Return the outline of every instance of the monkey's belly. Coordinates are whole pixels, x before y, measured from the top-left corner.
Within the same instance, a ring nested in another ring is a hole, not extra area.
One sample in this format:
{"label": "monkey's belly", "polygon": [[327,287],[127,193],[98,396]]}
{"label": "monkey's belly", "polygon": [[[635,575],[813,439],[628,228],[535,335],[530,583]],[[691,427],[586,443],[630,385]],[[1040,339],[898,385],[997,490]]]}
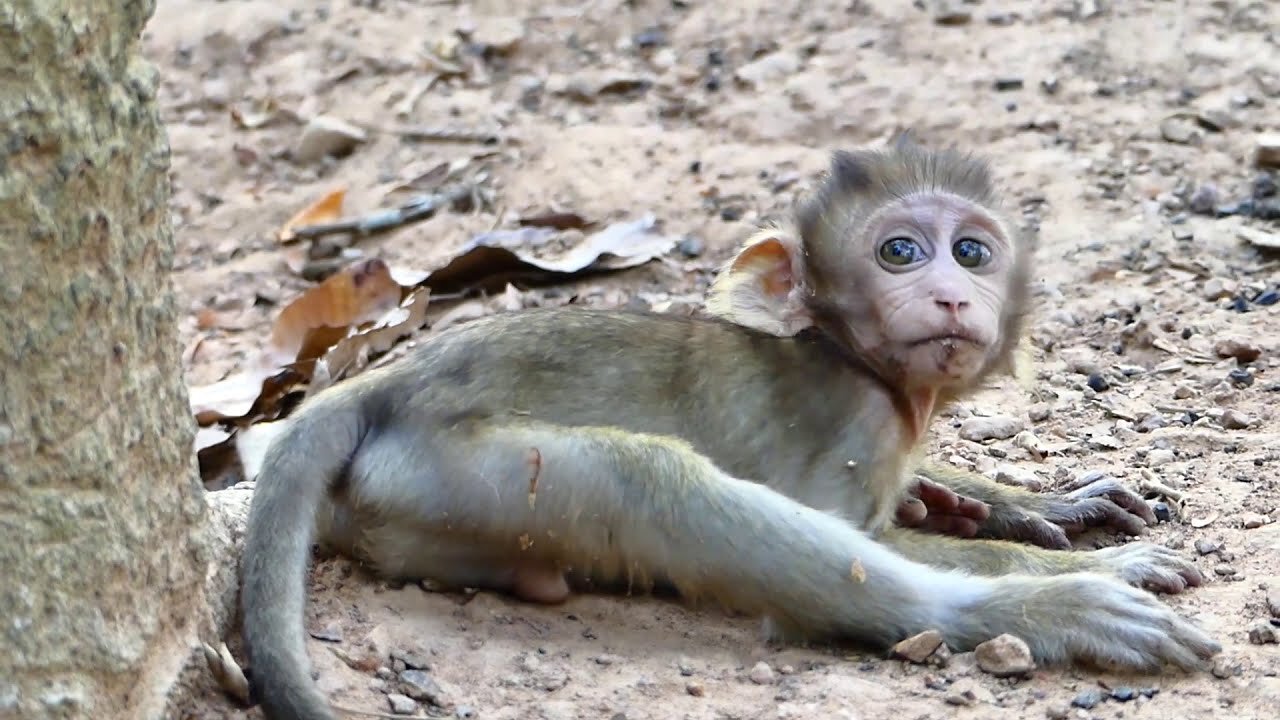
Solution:
{"label": "monkey's belly", "polygon": [[449,533],[426,529],[415,523],[400,523],[354,511],[345,502],[330,502],[320,509],[317,531],[318,541],[324,546],[368,565],[373,572],[388,579],[416,582],[424,580],[450,588],[477,588],[510,593],[526,601],[548,604],[562,603],[571,593],[564,573],[552,563],[487,549],[480,543]]}

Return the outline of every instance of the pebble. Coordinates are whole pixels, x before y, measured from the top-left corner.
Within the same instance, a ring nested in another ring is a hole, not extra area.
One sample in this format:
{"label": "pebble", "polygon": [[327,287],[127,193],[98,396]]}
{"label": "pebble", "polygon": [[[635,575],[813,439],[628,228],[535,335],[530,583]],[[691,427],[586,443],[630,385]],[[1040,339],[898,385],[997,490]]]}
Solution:
{"label": "pebble", "polygon": [[478,711],[473,707],[465,705],[459,705],[455,711],[455,717],[461,720],[473,720],[479,716]]}
{"label": "pebble", "polygon": [[1223,412],[1221,419],[1221,424],[1225,429],[1240,430],[1250,427],[1253,423],[1253,419],[1248,415],[1240,411],[1233,409],[1228,409]]}
{"label": "pebble", "polygon": [[962,439],[977,442],[981,442],[993,439],[1009,439],[1024,429],[1025,425],[1020,419],[1009,416],[1000,415],[983,417],[976,416],[967,419],[960,425],[959,434]]}
{"label": "pebble", "polygon": [[1010,677],[1024,674],[1031,671],[1035,666],[1028,646],[1022,639],[1007,633],[978,645],[975,649],[975,658],[980,669],[997,677]]}
{"label": "pebble", "polygon": [[1220,544],[1214,541],[1206,539],[1198,539],[1194,542],[1194,546],[1198,554],[1202,556],[1208,555],[1216,552],[1221,548]]}
{"label": "pebble", "polygon": [[1073,706],[1085,709],[1092,709],[1104,700],[1104,694],[1099,689],[1087,689],[1079,693],[1072,699],[1071,703]]}
{"label": "pebble", "polygon": [[1255,162],[1259,168],[1280,168],[1280,133],[1266,133],[1258,136],[1255,142]]}
{"label": "pebble", "polygon": [[1237,387],[1248,387],[1252,385],[1254,381],[1253,374],[1243,368],[1234,368],[1228,375],[1228,380]]}
{"label": "pebble", "polygon": [[1257,200],[1269,198],[1280,194],[1280,183],[1273,174],[1266,172],[1257,174],[1252,184],[1252,197]]}
{"label": "pebble", "polygon": [[1102,392],[1108,390],[1111,386],[1109,381],[1100,373],[1090,373],[1087,379],[1087,383],[1090,388],[1096,392]]}
{"label": "pebble", "polygon": [[754,683],[760,685],[765,685],[772,684],[775,680],[775,674],[772,668],[766,662],[760,661],[749,671],[749,679]]}
{"label": "pebble", "polygon": [[1228,564],[1220,564],[1214,567],[1214,573],[1223,577],[1230,577],[1236,575],[1236,569],[1232,566]]}
{"label": "pebble", "polygon": [[1162,448],[1157,448],[1149,451],[1146,457],[1148,467],[1154,468],[1158,468],[1168,464],[1175,460],[1175,454],[1173,450]]}
{"label": "pebble", "polygon": [[1204,298],[1210,301],[1217,301],[1234,295],[1238,289],[1238,284],[1228,279],[1218,278],[1214,277],[1206,281],[1202,288],[1202,294]]}
{"label": "pebble", "polygon": [[896,658],[919,664],[925,662],[943,643],[943,637],[939,631],[930,629],[905,639],[894,645],[891,651],[891,655]]}
{"label": "pebble", "polygon": [[1249,513],[1241,514],[1242,525],[1246,529],[1257,529],[1267,524],[1268,520],[1267,516],[1257,513]]}
{"label": "pebble", "polygon": [[443,690],[433,678],[425,672],[420,670],[406,670],[400,674],[401,688],[406,695],[417,700],[424,700],[434,705],[443,707],[448,705],[448,700]]}
{"label": "pebble", "polygon": [[387,700],[392,713],[398,715],[413,715],[417,710],[417,703],[412,699],[407,696],[396,693],[391,693],[387,695]]}
{"label": "pebble", "polygon": [[315,162],[327,156],[340,156],[351,152],[355,146],[366,141],[367,135],[364,130],[343,120],[328,116],[317,116],[310,120],[300,134],[292,156],[297,162],[308,163]]}
{"label": "pebble", "polygon": [[1280,599],[1269,597],[1268,596],[1267,601],[1268,610],[1272,617],[1275,618],[1280,619]]}
{"label": "pebble", "polygon": [[997,468],[995,478],[997,482],[1024,488],[1033,492],[1041,492],[1045,484],[1038,478],[1034,472],[1014,465],[1002,465]]}
{"label": "pebble", "polygon": [[1240,674],[1243,669],[1239,662],[1234,659],[1220,654],[1213,662],[1211,666],[1211,674],[1215,677],[1221,679],[1227,679]]}
{"label": "pebble", "polygon": [[1177,144],[1196,144],[1203,136],[1203,132],[1194,118],[1186,115],[1179,114],[1167,117],[1160,122],[1160,134],[1166,141]]}
{"label": "pebble", "polygon": [[1217,186],[1211,183],[1205,183],[1196,188],[1188,202],[1189,209],[1194,213],[1204,215],[1213,215],[1219,200],[1219,192]]}
{"label": "pebble", "polygon": [[1221,358],[1234,358],[1241,363],[1250,363],[1255,361],[1261,356],[1262,350],[1258,345],[1242,337],[1230,337],[1219,340],[1214,346],[1214,353]]}
{"label": "pebble", "polygon": [[793,76],[798,72],[801,66],[801,59],[797,54],[787,51],[772,52],[738,68],[734,74],[735,79],[751,88],[756,89],[772,82]]}
{"label": "pebble", "polygon": [[1052,407],[1049,403],[1043,402],[1039,402],[1032,405],[1028,410],[1028,416],[1031,421],[1038,423],[1049,419],[1052,415]]}
{"label": "pebble", "polygon": [[677,250],[686,257],[691,258],[699,257],[704,252],[705,246],[702,240],[696,236],[686,235],[677,244]]}
{"label": "pebble", "polygon": [[1193,398],[1196,394],[1196,390],[1190,385],[1184,383],[1176,386],[1173,395],[1175,399],[1183,400]]}
{"label": "pebble", "polygon": [[946,26],[957,26],[969,24],[972,19],[972,14],[962,3],[955,0],[936,0],[933,4],[933,19],[936,24]]}
{"label": "pebble", "polygon": [[1062,705],[1050,705],[1045,711],[1046,718],[1050,720],[1065,720],[1069,717],[1070,709],[1069,707]]}
{"label": "pebble", "polygon": [[1263,620],[1257,622],[1250,626],[1248,633],[1248,638],[1250,643],[1255,645],[1276,644],[1280,641],[1277,637],[1276,629],[1267,621]]}
{"label": "pebble", "polygon": [[1163,502],[1155,502],[1151,504],[1151,509],[1158,523],[1159,522],[1170,522],[1172,519],[1172,513],[1167,503]]}
{"label": "pebble", "polygon": [[686,684],[685,689],[687,694],[694,697],[703,697],[705,694],[705,687],[702,683],[695,681],[691,681]]}
{"label": "pebble", "polygon": [[1019,77],[1003,77],[995,79],[993,84],[996,91],[1008,91],[1021,89],[1024,84],[1023,79]]}
{"label": "pebble", "polygon": [[1121,702],[1128,702],[1137,698],[1140,694],[1133,688],[1125,686],[1121,686],[1111,690],[1110,696],[1115,699]]}
{"label": "pebble", "polygon": [[959,706],[970,706],[980,702],[994,704],[997,700],[992,692],[971,679],[961,679],[952,685],[950,691],[944,698],[948,704]]}

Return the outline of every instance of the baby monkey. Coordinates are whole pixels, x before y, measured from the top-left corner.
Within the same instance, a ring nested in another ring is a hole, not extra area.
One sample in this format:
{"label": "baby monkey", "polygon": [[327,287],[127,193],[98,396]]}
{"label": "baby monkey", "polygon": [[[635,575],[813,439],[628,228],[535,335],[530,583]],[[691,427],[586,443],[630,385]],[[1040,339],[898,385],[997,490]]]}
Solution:
{"label": "baby monkey", "polygon": [[881,648],[932,627],[959,651],[1008,631],[1026,640],[1040,664],[1078,661],[1136,669],[1201,668],[1220,645],[1136,585],[1176,591],[1202,581],[1195,567],[1169,549],[1144,543],[1071,554],[997,540],[963,540],[896,527],[892,521],[912,477],[912,457],[936,411],[1008,367],[1021,330],[1031,250],[998,214],[988,166],[966,155],[899,144],[881,151],[835,152],[827,178],[796,214],[795,232],[759,235],[734,258],[719,306],[758,323],[572,308],[530,310],[477,320],[432,337],[407,358],[331,387],[304,402],[266,454],[252,506],[243,569],[244,634],[258,696],[271,720],[328,719],[334,715],[311,680],[303,629],[306,570],[313,538],[369,564],[385,577],[505,591],[536,602],[560,602],[574,589],[661,584],[687,597],[762,616],[773,639],[849,643]]}

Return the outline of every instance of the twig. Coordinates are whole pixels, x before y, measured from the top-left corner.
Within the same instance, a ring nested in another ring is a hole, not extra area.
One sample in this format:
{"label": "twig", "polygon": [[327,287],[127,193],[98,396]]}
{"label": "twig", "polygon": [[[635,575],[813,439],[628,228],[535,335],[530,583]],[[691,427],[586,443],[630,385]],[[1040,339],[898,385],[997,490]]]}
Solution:
{"label": "twig", "polygon": [[465,185],[458,185],[433,194],[416,196],[397,208],[376,211],[363,216],[334,222],[300,226],[292,230],[296,239],[311,239],[339,233],[354,233],[365,235],[388,230],[431,217],[442,207],[472,196],[472,187]]}
{"label": "twig", "polygon": [[460,143],[469,142],[484,144],[495,144],[501,141],[501,137],[497,132],[480,130],[459,130],[427,126],[406,126],[384,130],[385,132],[397,135],[412,141],[425,142],[456,142]]}

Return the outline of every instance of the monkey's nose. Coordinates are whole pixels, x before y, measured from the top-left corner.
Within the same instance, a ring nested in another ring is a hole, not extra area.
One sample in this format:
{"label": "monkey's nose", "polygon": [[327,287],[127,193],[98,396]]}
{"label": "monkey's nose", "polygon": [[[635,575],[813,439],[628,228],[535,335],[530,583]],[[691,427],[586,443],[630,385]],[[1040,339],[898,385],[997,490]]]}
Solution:
{"label": "monkey's nose", "polygon": [[961,312],[969,307],[970,302],[966,300],[950,299],[935,298],[935,303],[939,308],[952,315],[957,315]]}

